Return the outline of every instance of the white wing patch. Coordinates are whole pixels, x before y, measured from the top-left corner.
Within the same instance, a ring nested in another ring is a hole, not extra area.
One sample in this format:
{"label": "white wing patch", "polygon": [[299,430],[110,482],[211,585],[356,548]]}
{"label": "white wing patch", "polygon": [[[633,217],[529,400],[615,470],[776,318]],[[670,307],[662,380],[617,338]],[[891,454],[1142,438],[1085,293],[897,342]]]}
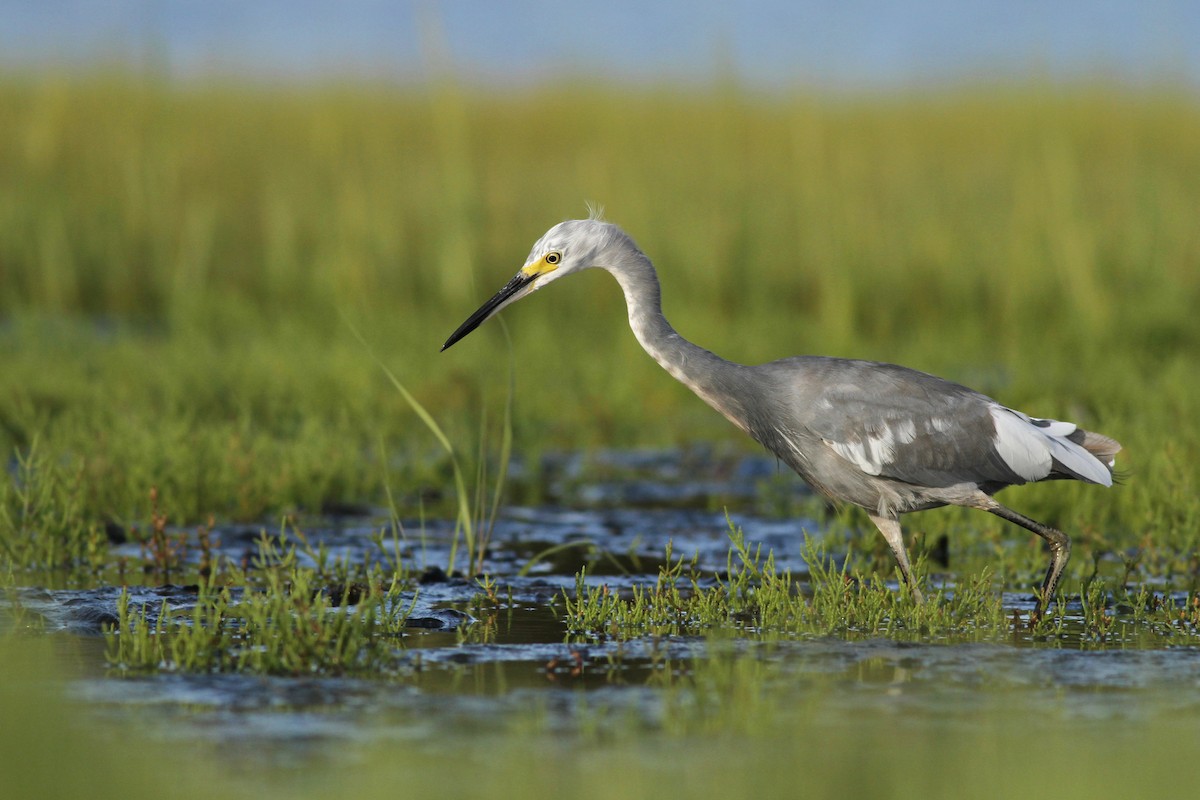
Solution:
{"label": "white wing patch", "polygon": [[1033,426],[1024,415],[994,404],[990,409],[996,431],[994,445],[998,453],[1011,470],[1027,481],[1041,480],[1049,475],[1052,465],[1052,458],[1048,442],[1049,437]]}
{"label": "white wing patch", "polygon": [[1069,435],[1077,430],[1077,426],[1073,423],[1046,419],[1033,419],[1021,414],[1025,419],[1033,424],[1043,432],[1051,436],[1064,437]]}
{"label": "white wing patch", "polygon": [[935,431],[941,433],[949,431],[952,427],[952,423],[948,420],[942,417],[932,417],[929,421],[931,428]]}
{"label": "white wing patch", "polygon": [[1055,460],[1068,469],[1087,480],[1106,486],[1112,486],[1112,475],[1098,459],[1081,446],[1065,438],[1078,428],[1072,423],[1053,420],[1034,420],[1024,414],[996,404],[989,408],[996,430],[994,445],[998,454],[1015,473],[1030,482],[1046,478],[1050,473]]}
{"label": "white wing patch", "polygon": [[837,453],[870,475],[880,475],[885,464],[891,463],[894,459],[896,446],[911,443],[916,437],[916,426],[912,420],[906,419],[885,424],[882,430],[878,434],[865,436],[861,440],[852,442],[835,442],[827,439],[822,440]]}

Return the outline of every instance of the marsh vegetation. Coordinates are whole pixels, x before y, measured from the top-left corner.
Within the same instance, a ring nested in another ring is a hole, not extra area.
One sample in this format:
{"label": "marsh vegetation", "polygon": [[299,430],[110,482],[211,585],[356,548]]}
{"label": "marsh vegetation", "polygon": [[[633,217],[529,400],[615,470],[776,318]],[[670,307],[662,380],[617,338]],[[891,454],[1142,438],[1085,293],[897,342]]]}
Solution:
{"label": "marsh vegetation", "polygon": [[[0,446],[11,458],[0,492],[1,770],[23,794],[393,793],[397,785],[450,794],[770,794],[993,794],[1181,791],[1200,720],[1195,680],[1200,630],[1200,399],[1200,102],[1183,89],[1024,85],[951,89],[887,98],[571,85],[495,96],[456,87],[177,85],[119,71],[87,78],[6,74],[0,84]],[[553,221],[586,213],[584,201],[602,202],[660,267],[666,316],[688,338],[742,363],[813,352],[899,362],[960,381],[1029,412],[1075,420],[1122,440],[1121,486],[1042,485],[1010,490],[1008,504],[1067,529],[1077,545],[1054,614],[1030,620],[1045,557],[1036,538],[985,515],[943,509],[908,518],[931,603],[918,607],[897,587],[889,550],[857,512],[827,508],[643,355],[627,328],[619,289],[598,272],[555,287],[468,344],[437,354],[451,328],[519,265],[531,241]],[[110,729],[136,744],[141,762],[115,757]],[[187,745],[161,749],[144,730]],[[50,752],[79,770],[54,769]]]}

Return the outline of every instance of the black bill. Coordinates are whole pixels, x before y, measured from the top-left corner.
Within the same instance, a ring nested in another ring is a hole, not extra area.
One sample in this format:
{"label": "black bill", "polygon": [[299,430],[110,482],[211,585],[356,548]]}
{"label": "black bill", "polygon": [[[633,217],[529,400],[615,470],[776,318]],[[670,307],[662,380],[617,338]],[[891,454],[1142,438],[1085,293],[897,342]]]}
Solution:
{"label": "black bill", "polygon": [[475,312],[451,334],[440,350],[444,351],[474,330],[503,306],[513,299],[534,280],[536,276],[527,275],[523,272],[519,272],[505,286]]}

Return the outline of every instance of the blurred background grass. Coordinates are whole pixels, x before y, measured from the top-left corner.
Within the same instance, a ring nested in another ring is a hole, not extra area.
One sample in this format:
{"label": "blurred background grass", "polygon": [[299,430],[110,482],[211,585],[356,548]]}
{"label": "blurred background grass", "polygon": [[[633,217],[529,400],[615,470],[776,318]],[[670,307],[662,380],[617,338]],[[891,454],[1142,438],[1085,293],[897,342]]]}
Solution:
{"label": "blurred background grass", "polygon": [[147,519],[149,486],[158,485],[173,521],[264,518],[285,509],[379,500],[391,479],[407,513],[445,476],[433,442],[345,325],[349,321],[437,416],[465,452],[478,447],[483,412],[499,417],[511,362],[516,375],[516,452],[715,441],[753,448],[641,353],[627,327],[619,288],[602,273],[586,274],[509,312],[512,353],[496,325],[444,355],[437,350],[451,330],[520,267],[531,243],[554,221],[584,215],[589,200],[629,230],[661,270],[666,314],[683,334],[733,360],[759,362],[803,352],[896,361],[967,383],[1029,413],[1072,419],[1121,439],[1133,481],[1112,493],[1062,486],[1023,489],[1022,510],[1102,529],[1116,544],[1194,535],[1200,336],[1200,102],[1184,88],[1018,82],[902,93],[838,95],[749,91],[731,81],[690,89],[573,83],[492,93],[443,80],[413,87],[370,81],[259,85],[204,79],[174,82],[115,67],[87,75],[49,71],[0,75],[0,447],[9,452],[40,449],[47,467],[64,473],[81,519],[127,522]]}

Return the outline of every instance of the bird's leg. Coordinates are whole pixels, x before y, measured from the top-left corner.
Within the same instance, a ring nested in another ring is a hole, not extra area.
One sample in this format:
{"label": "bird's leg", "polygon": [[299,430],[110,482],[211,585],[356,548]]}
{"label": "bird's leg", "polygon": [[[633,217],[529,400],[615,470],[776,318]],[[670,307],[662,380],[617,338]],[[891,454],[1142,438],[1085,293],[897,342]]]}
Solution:
{"label": "bird's leg", "polygon": [[923,602],[923,596],[917,585],[908,557],[903,540],[901,528],[898,518],[867,514],[880,531],[889,545],[895,557],[903,577],[909,587],[914,600],[919,603]]}
{"label": "bird's leg", "polygon": [[1049,543],[1051,550],[1051,561],[1042,585],[1038,613],[1044,612],[1054,593],[1062,573],[1070,557],[1071,546],[1069,537],[1061,531],[1032,519],[1007,508],[992,500],[986,507],[988,511],[1002,518],[1019,525],[1040,536]]}

